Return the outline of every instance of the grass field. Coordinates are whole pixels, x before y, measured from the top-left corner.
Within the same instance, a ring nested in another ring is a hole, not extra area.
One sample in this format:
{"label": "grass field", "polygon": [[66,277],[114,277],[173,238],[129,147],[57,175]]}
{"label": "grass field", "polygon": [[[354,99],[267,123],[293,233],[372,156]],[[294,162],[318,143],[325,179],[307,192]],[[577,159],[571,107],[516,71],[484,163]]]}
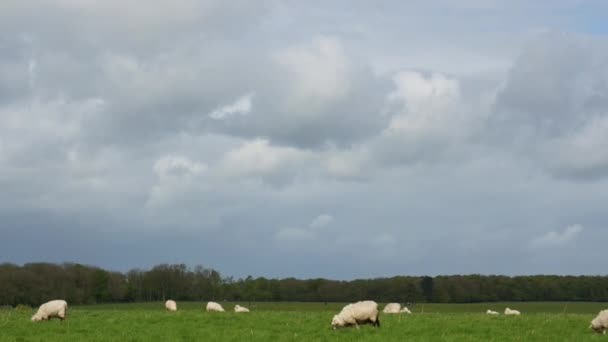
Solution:
{"label": "grass field", "polygon": [[[33,324],[29,319],[35,311],[0,310],[0,341],[227,341],[449,341],[563,341],[608,340],[608,335],[594,334],[588,327],[590,321],[600,309],[608,307],[606,303],[493,303],[471,304],[419,304],[412,308],[413,315],[381,315],[382,326],[378,329],[368,326],[332,331],[329,323],[333,314],[339,311],[343,304],[335,303],[251,303],[252,312],[248,314],[222,313],[208,313],[203,311],[203,303],[185,302],[178,303],[179,311],[174,313],[165,312],[162,303],[110,304],[71,307],[66,321],[55,320]],[[506,306],[520,310],[523,316],[488,316],[483,313],[489,308],[501,312]],[[221,302],[225,308],[232,309],[234,303]],[[240,302],[241,305],[248,306],[249,302]]]}

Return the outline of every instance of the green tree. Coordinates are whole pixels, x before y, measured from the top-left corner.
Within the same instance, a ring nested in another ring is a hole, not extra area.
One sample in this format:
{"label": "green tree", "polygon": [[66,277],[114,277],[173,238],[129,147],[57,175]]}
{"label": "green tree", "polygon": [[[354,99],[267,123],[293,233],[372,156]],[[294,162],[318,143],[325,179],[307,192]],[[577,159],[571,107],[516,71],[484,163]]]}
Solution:
{"label": "green tree", "polygon": [[422,292],[424,297],[427,302],[431,302],[433,301],[433,297],[434,283],[433,278],[428,276],[424,276],[421,280],[421,286]]}

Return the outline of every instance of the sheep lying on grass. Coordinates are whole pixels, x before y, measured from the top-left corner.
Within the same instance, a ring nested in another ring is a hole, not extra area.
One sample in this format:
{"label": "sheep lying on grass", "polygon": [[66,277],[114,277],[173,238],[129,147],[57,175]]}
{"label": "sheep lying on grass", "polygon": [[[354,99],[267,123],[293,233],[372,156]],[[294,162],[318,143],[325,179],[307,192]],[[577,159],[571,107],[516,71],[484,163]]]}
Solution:
{"label": "sheep lying on grass", "polygon": [[248,308],[240,306],[241,305],[237,305],[239,304],[235,305],[234,310],[237,313],[243,313],[250,312],[250,310]]}
{"label": "sheep lying on grass", "polygon": [[399,312],[402,313],[410,314],[412,313],[408,308],[404,306]]}
{"label": "sheep lying on grass", "polygon": [[505,308],[504,314],[507,315],[520,315],[520,311],[516,310],[513,310],[507,307],[508,308]]}
{"label": "sheep lying on grass", "polygon": [[207,306],[206,307],[206,311],[211,312],[223,312],[225,311],[221,305],[215,302],[208,302]]}
{"label": "sheep lying on grass", "polygon": [[399,303],[390,303],[386,305],[383,310],[383,313],[391,314],[395,314],[400,312],[401,306]]}

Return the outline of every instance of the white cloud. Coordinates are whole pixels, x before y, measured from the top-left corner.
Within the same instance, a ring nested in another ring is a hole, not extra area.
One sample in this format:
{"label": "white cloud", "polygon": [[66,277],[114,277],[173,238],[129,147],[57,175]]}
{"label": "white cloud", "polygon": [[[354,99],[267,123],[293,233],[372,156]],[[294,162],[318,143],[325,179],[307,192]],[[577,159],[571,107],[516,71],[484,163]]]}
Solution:
{"label": "white cloud", "polygon": [[553,247],[562,246],[572,241],[583,231],[584,227],[579,224],[575,224],[565,228],[563,231],[551,231],[541,236],[536,238],[531,241],[531,245],[534,247]]}
{"label": "white cloud", "polygon": [[252,100],[254,96],[254,93],[249,93],[244,95],[237,99],[234,103],[224,106],[217,108],[210,113],[209,117],[215,120],[220,120],[228,118],[232,116],[239,115],[246,115],[250,113],[252,109]]}
{"label": "white cloud", "polygon": [[333,178],[347,180],[359,180],[365,178],[369,173],[371,166],[371,160],[368,149],[367,146],[356,146],[348,150],[330,149],[324,157],[323,163],[329,176]]}
{"label": "white cloud", "polygon": [[408,115],[419,120],[426,119],[428,120],[433,119],[451,109],[460,98],[460,89],[458,81],[448,78],[440,73],[434,73],[427,77],[418,72],[412,71],[405,71],[396,74],[393,79],[396,89],[389,96],[389,100],[403,104]]}
{"label": "white cloud", "polygon": [[435,73],[427,77],[418,72],[407,71],[399,73],[393,78],[396,89],[389,94],[389,103],[393,105],[402,105],[393,116],[387,129],[382,133],[386,136],[403,136],[414,144],[418,139],[422,142],[429,139],[447,139],[457,133],[458,126],[454,126],[460,118],[456,109],[460,100],[460,87],[457,80],[448,78],[443,75]]}
{"label": "white cloud", "polygon": [[437,73],[427,75],[414,71],[404,71],[396,74],[393,78],[395,88],[388,96],[388,106],[387,113],[391,115],[388,125],[379,136],[369,142],[370,155],[384,164],[409,164],[421,161],[445,159],[447,152],[454,152],[466,145],[466,141],[479,126],[479,115],[462,99],[460,82],[456,79]]}
{"label": "white cloud", "polygon": [[270,182],[277,181],[281,181],[283,176],[292,176],[306,164],[311,158],[310,154],[295,148],[290,147],[274,146],[266,139],[260,138],[251,141],[247,141],[237,148],[227,152],[222,159],[219,166],[221,174],[230,178],[251,177],[260,177]]}
{"label": "white cloud", "polygon": [[321,36],[316,38],[312,43],[293,46],[282,51],[275,56],[277,63],[284,66],[294,85],[292,96],[293,106],[298,107],[305,105],[315,107],[323,103],[327,100],[332,100],[346,95],[350,89],[350,63],[338,38]]}
{"label": "white cloud", "polygon": [[317,217],[310,223],[310,227],[314,229],[322,228],[332,223],[334,219],[332,215],[326,214],[322,214]]}

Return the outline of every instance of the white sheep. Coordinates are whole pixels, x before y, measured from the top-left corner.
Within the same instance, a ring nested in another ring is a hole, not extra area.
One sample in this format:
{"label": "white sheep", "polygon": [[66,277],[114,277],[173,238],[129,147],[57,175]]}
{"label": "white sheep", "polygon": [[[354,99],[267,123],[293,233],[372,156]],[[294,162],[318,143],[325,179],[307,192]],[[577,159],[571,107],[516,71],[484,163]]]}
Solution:
{"label": "white sheep", "polygon": [[404,306],[399,312],[401,313],[405,313],[410,314],[412,313],[408,308]]}
{"label": "white sheep", "polygon": [[237,304],[236,306],[235,304],[234,311],[238,313],[243,313],[250,312],[250,310],[248,308],[244,307],[241,306]]}
{"label": "white sheep", "polygon": [[513,310],[507,307],[508,308],[505,308],[504,314],[507,315],[520,315],[520,311],[516,310]]}
{"label": "white sheep", "polygon": [[221,305],[215,302],[208,302],[206,307],[206,311],[211,312],[211,311],[220,312],[225,312],[225,311]]}
{"label": "white sheep", "polygon": [[173,300],[167,300],[165,303],[165,307],[167,311],[177,311],[177,305],[175,301]]}
{"label": "white sheep", "polygon": [[356,303],[346,305],[339,314],[336,315],[332,318],[331,325],[333,329],[353,325],[359,328],[358,324],[370,323],[375,326],[380,327],[378,304],[373,301],[361,301]]}
{"label": "white sheep", "polygon": [[598,314],[591,322],[589,328],[591,328],[598,333],[601,332],[606,335],[606,331],[608,328],[608,310],[603,310],[598,313]]}
{"label": "white sheep", "polygon": [[391,314],[396,314],[400,312],[401,306],[399,303],[388,303],[384,308],[382,312],[384,313]]}
{"label": "white sheep", "polygon": [[488,309],[486,312],[486,314],[491,315],[498,315],[500,314],[496,311],[495,311]]}
{"label": "white sheep", "polygon": [[47,320],[54,317],[57,317],[63,321],[66,317],[66,313],[68,306],[67,302],[64,300],[53,300],[48,302],[41,305],[36,313],[31,317],[31,321],[38,321]]}

